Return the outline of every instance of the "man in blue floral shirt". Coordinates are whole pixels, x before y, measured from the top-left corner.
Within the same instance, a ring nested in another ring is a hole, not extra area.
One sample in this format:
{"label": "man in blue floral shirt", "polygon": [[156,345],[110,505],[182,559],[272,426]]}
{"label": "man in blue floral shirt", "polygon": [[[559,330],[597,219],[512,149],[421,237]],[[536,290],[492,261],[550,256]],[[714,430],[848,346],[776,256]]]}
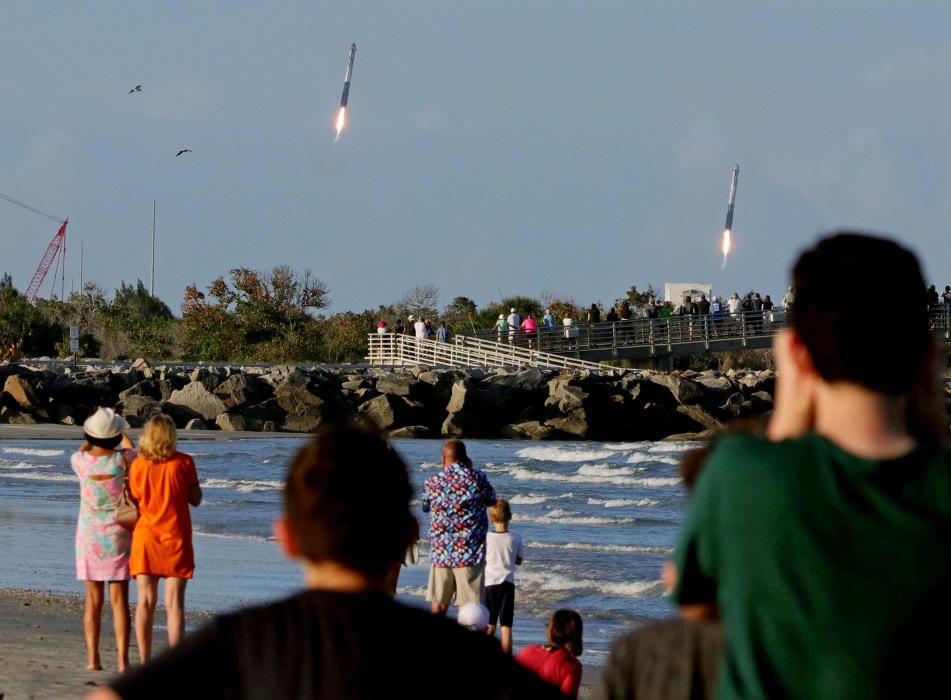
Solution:
{"label": "man in blue floral shirt", "polygon": [[486,539],[488,524],[486,508],[496,502],[496,494],[484,473],[473,468],[463,441],[449,439],[442,448],[443,471],[429,478],[424,486],[422,508],[424,512],[431,512],[430,540],[431,544],[431,564],[427,593],[434,614],[445,614],[454,596],[459,607],[469,602],[481,603],[483,595]]}

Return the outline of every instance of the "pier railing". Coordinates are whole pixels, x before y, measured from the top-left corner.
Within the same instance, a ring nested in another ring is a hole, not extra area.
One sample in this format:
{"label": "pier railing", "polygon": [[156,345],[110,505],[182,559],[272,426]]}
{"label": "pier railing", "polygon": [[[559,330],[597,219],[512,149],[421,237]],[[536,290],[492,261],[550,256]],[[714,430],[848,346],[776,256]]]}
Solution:
{"label": "pier railing", "polygon": [[[396,334],[371,335],[368,361],[372,364],[426,364],[438,366],[511,366],[529,365],[558,368],[605,369],[597,360],[670,356],[684,353],[770,347],[773,336],[787,325],[786,309],[776,309],[769,311],[750,311],[733,314],[672,316],[665,318],[645,318],[597,323],[580,323],[550,328],[541,325],[533,332],[511,329],[506,331],[484,330],[455,335],[449,344]],[[951,343],[951,305],[938,305],[929,309],[930,323],[938,339]]]}
{"label": "pier railing", "polygon": [[388,367],[426,365],[437,367],[515,367],[528,366],[558,369],[585,369],[595,371],[612,371],[611,367],[577,358],[545,352],[530,348],[460,335],[455,336],[451,343],[439,342],[434,339],[422,339],[402,334],[369,334],[369,353],[366,360],[370,365]]}

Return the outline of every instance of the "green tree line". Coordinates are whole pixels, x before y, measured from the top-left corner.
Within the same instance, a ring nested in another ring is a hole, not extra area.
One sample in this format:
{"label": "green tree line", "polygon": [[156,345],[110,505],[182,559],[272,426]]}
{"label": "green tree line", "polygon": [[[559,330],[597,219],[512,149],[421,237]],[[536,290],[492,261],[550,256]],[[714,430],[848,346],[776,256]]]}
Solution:
{"label": "green tree line", "polygon": [[[548,307],[559,320],[569,313],[582,320],[588,308],[569,298],[553,294],[501,298],[480,306],[467,296],[457,296],[440,309],[440,293],[434,285],[411,288],[396,302],[357,312],[322,313],[330,303],[330,289],[309,272],[299,273],[284,265],[266,272],[238,267],[211,282],[203,291],[193,284],[185,288],[179,318],[164,302],[150,295],[140,279],[134,285],[123,283],[111,296],[93,282],[64,299],[39,300],[33,305],[14,287],[8,273],[0,279],[0,360],[42,356],[69,357],[69,326],[79,326],[79,356],[116,360],[142,356],[154,361],[171,360],[278,363],[285,362],[342,363],[362,361],[366,352],[367,334],[374,332],[380,319],[393,327],[399,318],[406,324],[409,314],[430,319],[436,325],[444,321],[453,333],[491,328],[499,314],[506,314],[514,306],[523,317],[530,313],[540,319]],[[640,292],[633,286],[616,301],[626,300],[633,306],[643,306],[654,291]]]}

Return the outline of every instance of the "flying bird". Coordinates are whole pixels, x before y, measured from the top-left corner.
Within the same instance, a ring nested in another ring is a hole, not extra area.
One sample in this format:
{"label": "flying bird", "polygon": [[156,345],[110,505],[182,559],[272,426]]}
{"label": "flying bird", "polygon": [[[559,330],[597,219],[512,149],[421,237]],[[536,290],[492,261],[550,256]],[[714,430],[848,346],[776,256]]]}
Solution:
{"label": "flying bird", "polygon": [[176,155],[176,157],[180,156],[186,153],[190,153],[194,152],[190,149],[181,149]]}
{"label": "flying bird", "polygon": [[129,93],[127,94],[131,94],[134,92],[138,92],[142,91],[142,85],[136,85],[134,88],[130,89]]}

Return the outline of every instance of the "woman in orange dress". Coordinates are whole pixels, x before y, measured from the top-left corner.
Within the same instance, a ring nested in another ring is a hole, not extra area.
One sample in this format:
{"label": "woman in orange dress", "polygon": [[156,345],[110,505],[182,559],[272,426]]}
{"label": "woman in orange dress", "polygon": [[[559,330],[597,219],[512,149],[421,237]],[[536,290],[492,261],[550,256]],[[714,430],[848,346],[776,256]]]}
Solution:
{"label": "woman in orange dress", "polygon": [[138,501],[140,515],[133,533],[129,572],[136,578],[137,604],[135,624],[136,638],[142,663],[148,661],[151,654],[152,634],[159,579],[164,577],[169,646],[175,645],[184,634],[184,600],[186,583],[194,574],[194,557],[189,506],[199,506],[202,496],[194,461],[190,456],[177,451],[177,440],[174,422],[166,414],[153,417],[146,425],[140,440],[140,450],[129,471],[130,494]]}

